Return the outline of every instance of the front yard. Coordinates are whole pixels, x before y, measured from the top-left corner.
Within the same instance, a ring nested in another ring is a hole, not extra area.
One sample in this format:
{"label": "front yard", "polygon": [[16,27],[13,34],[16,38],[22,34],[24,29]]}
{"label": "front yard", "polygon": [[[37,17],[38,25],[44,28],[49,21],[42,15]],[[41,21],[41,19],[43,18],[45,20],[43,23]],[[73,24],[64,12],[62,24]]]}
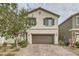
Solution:
{"label": "front yard", "polygon": [[23,48],[22,49],[19,45],[19,49],[14,48],[6,47],[6,50],[5,47],[0,47],[0,56],[79,56],[79,48],[72,48],[65,46],[54,45],[48,44],[33,44],[29,45],[27,47]]}
{"label": "front yard", "polygon": [[15,56],[18,51],[20,51],[20,49],[25,48],[27,45],[26,41],[21,41],[23,42],[18,43],[18,47],[19,45],[18,49],[17,49],[15,44],[6,44],[0,45],[0,56]]}
{"label": "front yard", "polygon": [[15,48],[6,48],[5,50],[3,46],[1,49],[0,47],[0,56],[13,56],[20,50],[16,50]]}

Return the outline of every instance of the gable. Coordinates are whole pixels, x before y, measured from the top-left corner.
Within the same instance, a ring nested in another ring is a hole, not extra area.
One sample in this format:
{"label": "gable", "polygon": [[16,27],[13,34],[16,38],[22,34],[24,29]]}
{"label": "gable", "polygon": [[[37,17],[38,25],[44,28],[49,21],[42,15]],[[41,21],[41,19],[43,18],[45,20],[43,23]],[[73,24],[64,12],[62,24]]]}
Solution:
{"label": "gable", "polygon": [[72,18],[79,15],[79,12],[78,12],[76,13],[75,13],[71,15],[63,22],[58,26],[60,26]]}
{"label": "gable", "polygon": [[29,12],[28,14],[32,14],[38,12],[40,15],[41,11],[42,13],[52,15],[58,18],[59,16],[59,15],[54,13],[42,8],[38,8],[36,9],[35,9]]}

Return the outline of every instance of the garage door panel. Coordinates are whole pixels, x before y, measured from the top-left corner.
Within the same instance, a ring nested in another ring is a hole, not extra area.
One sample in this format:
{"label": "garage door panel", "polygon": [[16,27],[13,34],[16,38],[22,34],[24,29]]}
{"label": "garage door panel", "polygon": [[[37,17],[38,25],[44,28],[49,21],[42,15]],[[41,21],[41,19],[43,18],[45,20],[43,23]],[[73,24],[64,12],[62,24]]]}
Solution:
{"label": "garage door panel", "polygon": [[54,36],[52,35],[32,35],[32,43],[35,44],[52,44],[54,39]]}

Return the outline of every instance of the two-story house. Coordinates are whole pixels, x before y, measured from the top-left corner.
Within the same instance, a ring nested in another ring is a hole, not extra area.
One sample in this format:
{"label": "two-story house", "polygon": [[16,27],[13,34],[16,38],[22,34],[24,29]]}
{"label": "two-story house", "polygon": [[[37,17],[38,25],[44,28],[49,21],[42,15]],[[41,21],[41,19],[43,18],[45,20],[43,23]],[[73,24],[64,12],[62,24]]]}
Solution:
{"label": "two-story house", "polygon": [[32,24],[32,27],[27,31],[28,43],[31,44],[58,44],[58,21],[59,15],[49,11],[45,9],[39,7],[39,8],[33,10],[29,12],[28,17],[29,21],[30,19],[30,24]]}
{"label": "two-story house", "polygon": [[79,13],[74,13],[76,14],[71,15],[68,19],[59,25],[59,39],[63,41],[67,44],[68,44],[70,40],[68,39],[71,39],[72,43],[75,39],[75,41],[79,41]]}

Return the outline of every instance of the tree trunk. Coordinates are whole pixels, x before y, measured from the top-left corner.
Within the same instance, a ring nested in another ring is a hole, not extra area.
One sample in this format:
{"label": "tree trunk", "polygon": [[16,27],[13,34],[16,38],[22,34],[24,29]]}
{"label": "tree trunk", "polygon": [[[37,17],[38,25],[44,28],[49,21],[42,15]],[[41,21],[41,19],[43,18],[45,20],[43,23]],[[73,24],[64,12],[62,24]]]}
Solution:
{"label": "tree trunk", "polygon": [[25,42],[26,45],[27,43],[27,34],[25,33],[23,33],[23,38]]}
{"label": "tree trunk", "polygon": [[18,43],[18,37],[16,37],[15,42],[17,50],[19,48]]}

